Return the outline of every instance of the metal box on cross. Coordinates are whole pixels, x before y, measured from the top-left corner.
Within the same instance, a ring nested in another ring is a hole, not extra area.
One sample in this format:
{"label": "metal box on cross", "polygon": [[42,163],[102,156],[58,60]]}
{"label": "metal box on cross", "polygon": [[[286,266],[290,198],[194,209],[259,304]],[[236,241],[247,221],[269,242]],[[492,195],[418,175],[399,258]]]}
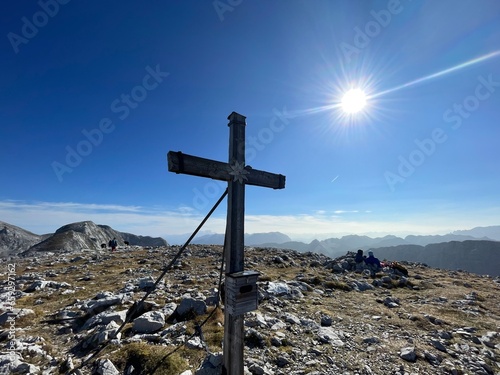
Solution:
{"label": "metal box on cross", "polygon": [[258,305],[258,298],[257,279],[260,274],[254,271],[243,271],[225,275],[226,276],[225,307],[230,315],[240,315],[257,309]]}

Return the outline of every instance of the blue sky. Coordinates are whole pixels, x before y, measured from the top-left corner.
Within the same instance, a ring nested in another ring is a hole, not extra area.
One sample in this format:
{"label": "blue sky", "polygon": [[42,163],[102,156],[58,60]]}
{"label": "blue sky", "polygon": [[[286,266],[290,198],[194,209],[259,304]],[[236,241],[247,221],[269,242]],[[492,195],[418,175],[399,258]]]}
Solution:
{"label": "blue sky", "polygon": [[[282,231],[294,239],[323,238],[338,234],[426,234],[500,224],[500,147],[500,4],[497,0],[386,1],[158,1],[82,2],[75,0],[42,0],[38,2],[9,2],[0,16],[2,69],[0,73],[0,148],[2,175],[0,190],[0,219],[38,233],[52,232],[71,221],[90,220],[136,234],[164,236],[191,232],[224,190],[224,182],[167,172],[166,153],[171,150],[227,162],[229,131],[226,118],[233,110],[247,117],[247,163],[255,168],[282,174],[287,178],[284,191],[251,186],[246,189],[246,232]],[[362,113],[347,116],[338,105],[344,92],[357,86],[368,94],[367,106]],[[226,209],[225,202],[203,229],[223,233]]]}

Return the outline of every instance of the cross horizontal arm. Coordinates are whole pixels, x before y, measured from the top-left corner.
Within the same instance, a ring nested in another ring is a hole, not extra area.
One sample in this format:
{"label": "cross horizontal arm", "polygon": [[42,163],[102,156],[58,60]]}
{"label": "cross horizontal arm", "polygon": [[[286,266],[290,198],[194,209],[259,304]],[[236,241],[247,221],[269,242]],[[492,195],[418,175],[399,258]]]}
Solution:
{"label": "cross horizontal arm", "polygon": [[[235,179],[235,170],[227,163],[212,160],[198,157],[178,152],[169,151],[167,156],[168,162],[168,171],[178,173],[206,177],[218,180],[227,181],[231,181]],[[245,166],[241,172],[241,177],[245,184],[257,186],[267,187],[275,189],[283,189],[285,186],[285,176],[281,175],[253,169],[249,166]]]}

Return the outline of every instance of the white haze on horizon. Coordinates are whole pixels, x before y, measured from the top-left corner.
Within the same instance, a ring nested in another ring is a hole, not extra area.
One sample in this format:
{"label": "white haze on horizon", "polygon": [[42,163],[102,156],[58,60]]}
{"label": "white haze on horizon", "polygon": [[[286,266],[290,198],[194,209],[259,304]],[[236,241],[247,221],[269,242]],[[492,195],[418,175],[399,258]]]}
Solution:
{"label": "white haze on horizon", "polygon": [[[109,225],[116,230],[145,236],[162,237],[168,241],[168,236],[190,235],[205,217],[186,206],[170,210],[158,207],[148,207],[112,205],[85,204],[65,202],[61,203],[41,202],[0,201],[0,220],[38,234],[52,233],[62,226],[74,222],[91,220],[97,224]],[[287,235],[294,241],[310,242],[315,239],[322,240],[329,238],[337,238],[347,235],[365,235],[371,237],[382,237],[386,235],[394,235],[403,238],[407,235],[444,235],[457,230],[470,229],[474,227],[496,225],[496,220],[484,218],[472,224],[468,221],[456,222],[454,226],[445,218],[427,218],[417,217],[395,222],[371,220],[363,221],[343,218],[342,215],[316,214],[284,215],[279,216],[265,215],[245,215],[245,233],[259,233],[280,232]],[[220,207],[201,229],[202,233],[225,233],[226,212],[221,213]]]}

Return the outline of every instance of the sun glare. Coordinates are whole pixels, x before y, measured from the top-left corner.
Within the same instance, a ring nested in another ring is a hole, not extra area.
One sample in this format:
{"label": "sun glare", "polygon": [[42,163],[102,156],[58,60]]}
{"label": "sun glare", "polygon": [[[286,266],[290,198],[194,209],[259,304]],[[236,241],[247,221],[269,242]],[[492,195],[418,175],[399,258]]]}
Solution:
{"label": "sun glare", "polygon": [[345,93],[342,99],[341,104],[343,111],[348,114],[354,114],[361,111],[365,107],[366,103],[366,95],[364,91],[360,89],[351,89]]}

